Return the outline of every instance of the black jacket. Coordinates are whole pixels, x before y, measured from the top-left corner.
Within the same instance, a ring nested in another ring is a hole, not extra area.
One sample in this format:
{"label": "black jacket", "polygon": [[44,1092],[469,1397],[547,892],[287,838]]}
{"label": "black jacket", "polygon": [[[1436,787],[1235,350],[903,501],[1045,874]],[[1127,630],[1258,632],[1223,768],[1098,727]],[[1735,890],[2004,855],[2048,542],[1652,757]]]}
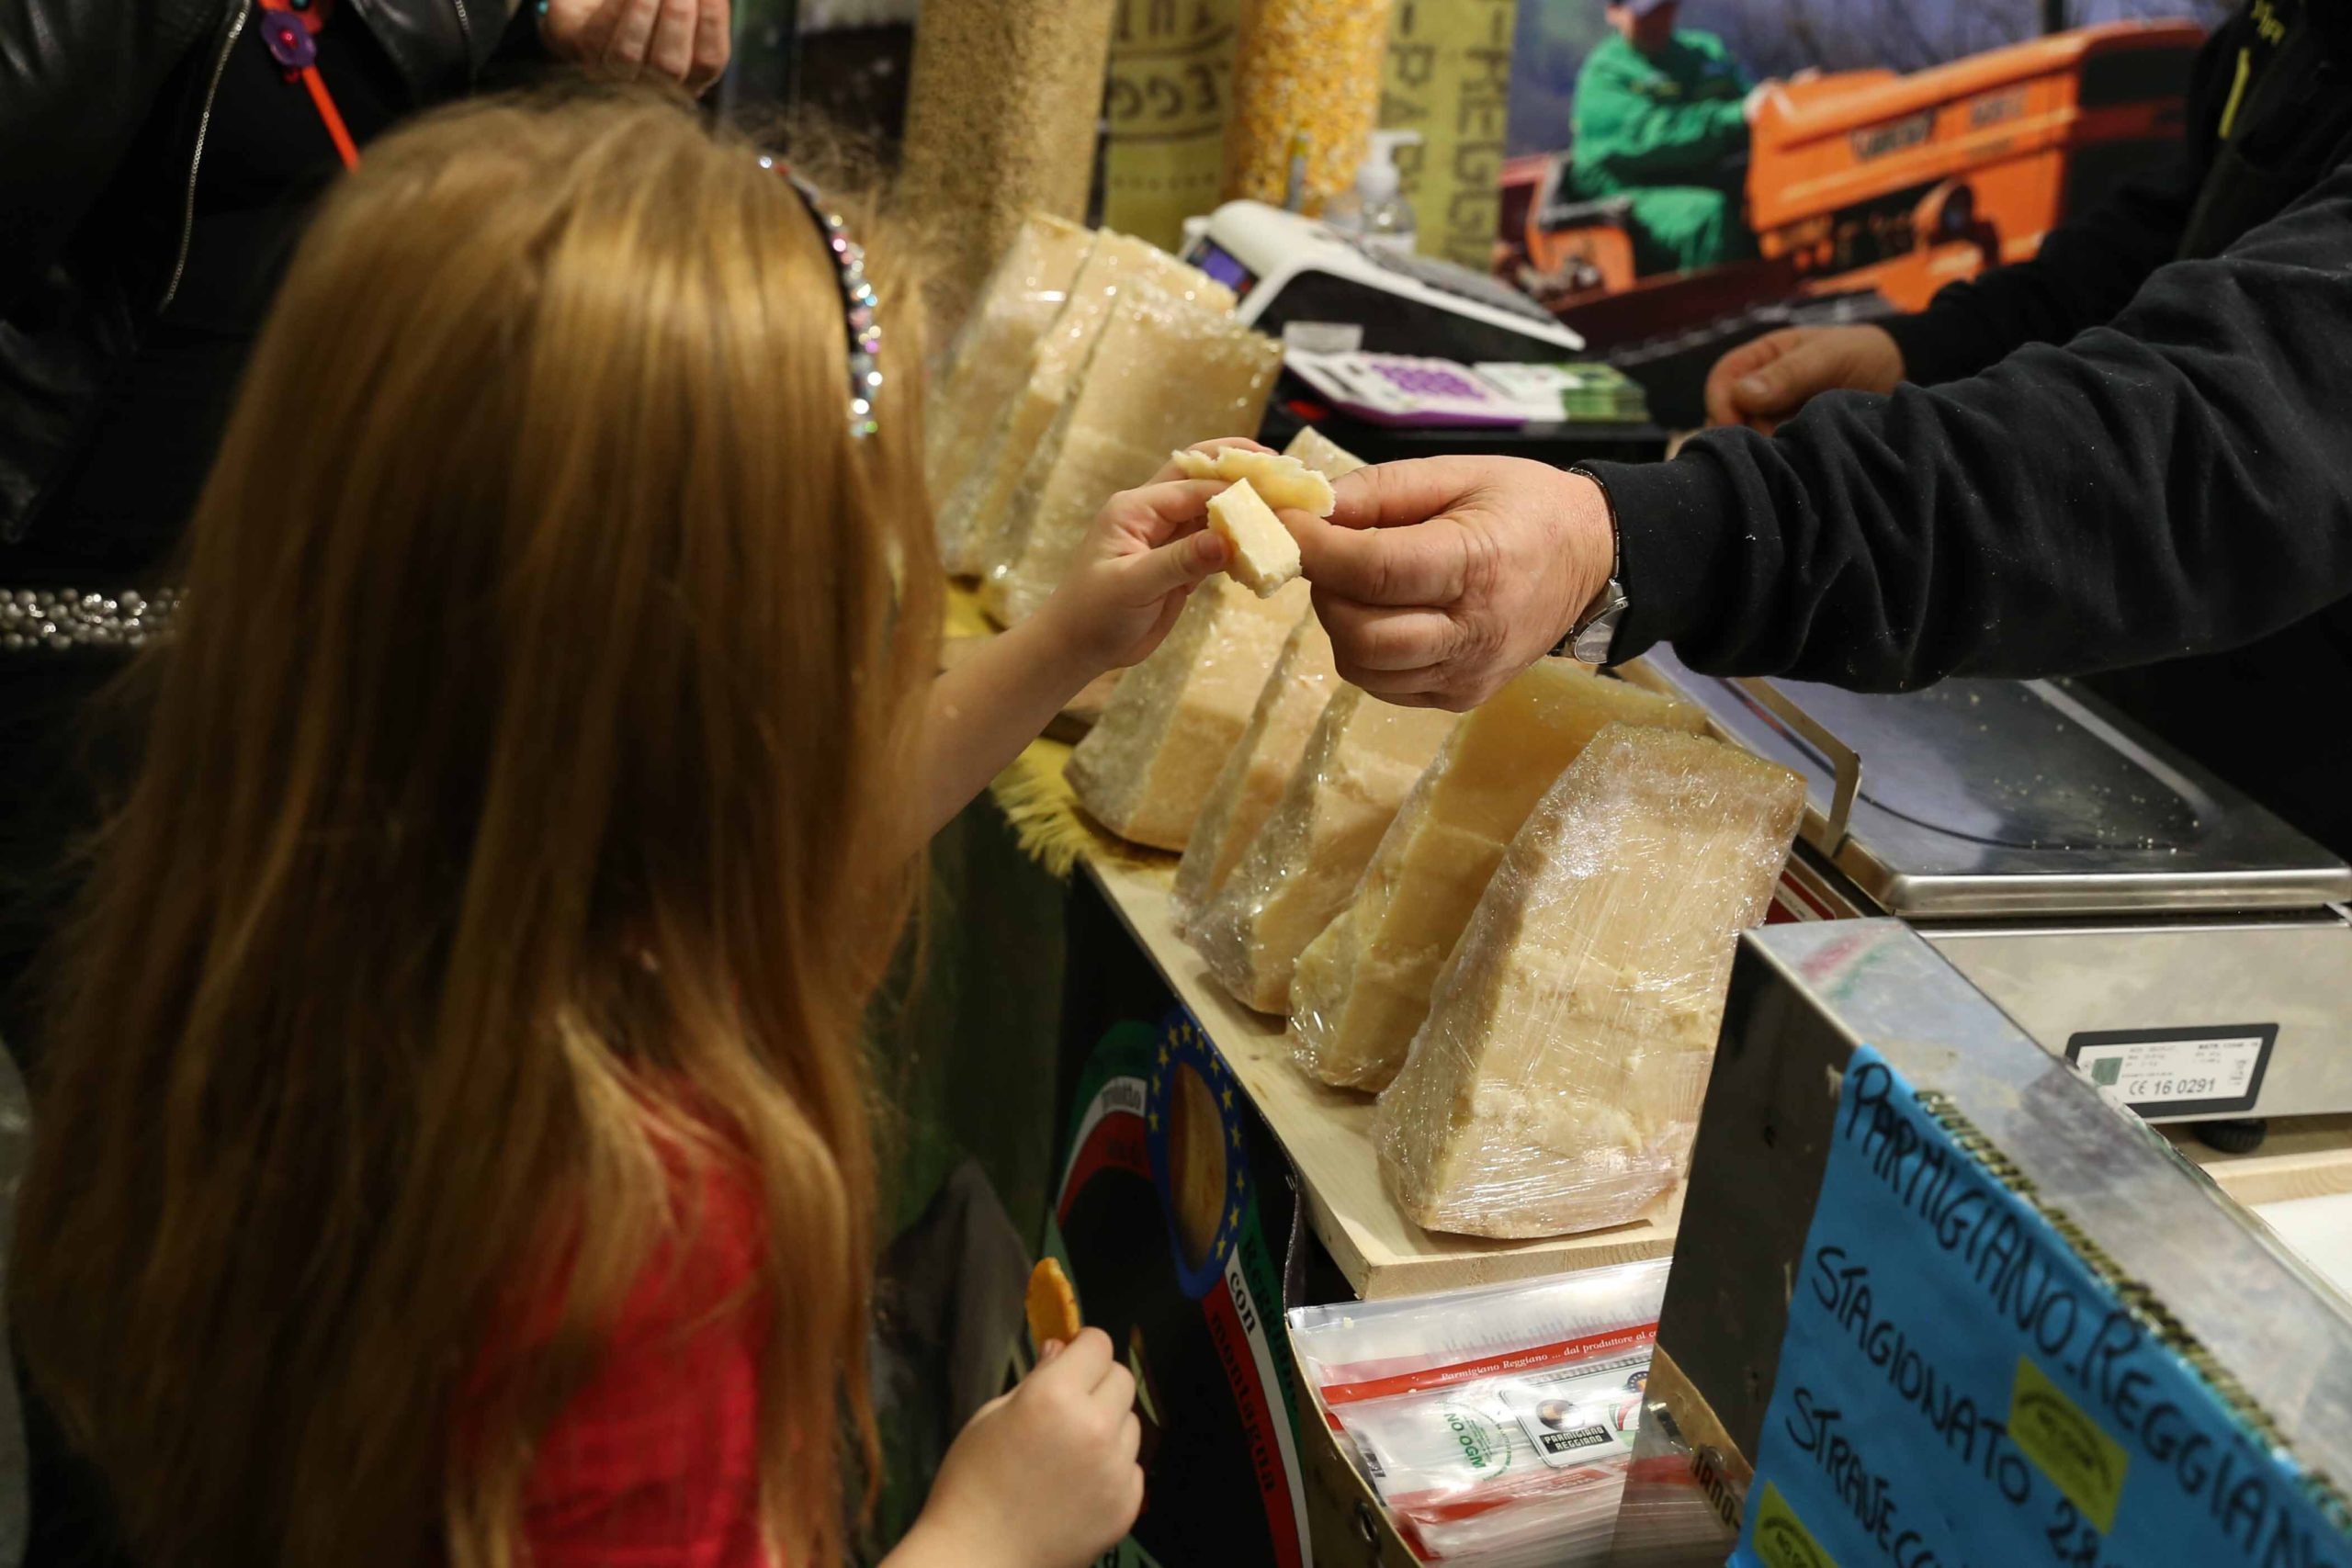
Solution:
{"label": "black jacket", "polygon": [[[2049,236],[2036,259],[1944,290],[1923,314],[1894,324],[1912,380],[1887,397],[1849,392],[1820,396],[1772,439],[1737,429],[1706,433],[1671,464],[1598,468],[1619,511],[1628,612],[1615,649],[1622,659],[1665,640],[1693,668],[1718,673],[1780,674],[1875,691],[1915,688],[1948,675],[2070,675],[2177,661],[2109,687],[2137,716],[2342,853],[2352,849],[2352,0],[2271,0],[2283,39],[2245,12],[2216,32],[2199,60],[2178,163]],[[2226,136],[2222,129],[2243,57],[2249,74]]]}
{"label": "black jacket", "polygon": [[[17,539],[85,439],[107,381],[169,303],[186,260],[207,130],[232,49],[255,47],[253,0],[20,0],[0,11],[0,540]],[[418,105],[463,93],[505,32],[512,0],[340,0],[357,15]]]}

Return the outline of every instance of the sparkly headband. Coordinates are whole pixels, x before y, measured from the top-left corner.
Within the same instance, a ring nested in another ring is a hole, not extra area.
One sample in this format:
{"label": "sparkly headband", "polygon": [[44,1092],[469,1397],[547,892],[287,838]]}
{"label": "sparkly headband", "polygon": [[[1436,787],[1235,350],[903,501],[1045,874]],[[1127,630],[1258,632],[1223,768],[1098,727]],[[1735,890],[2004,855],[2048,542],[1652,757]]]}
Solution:
{"label": "sparkly headband", "polygon": [[758,160],[761,167],[781,174],[818,224],[836,271],[850,340],[848,423],[851,435],[861,440],[876,433],[876,399],[884,378],[876,364],[882,336],[876,320],[877,299],[865,274],[863,248],[847,238],[842,218],[828,208],[815,186],[773,157],[763,153]]}

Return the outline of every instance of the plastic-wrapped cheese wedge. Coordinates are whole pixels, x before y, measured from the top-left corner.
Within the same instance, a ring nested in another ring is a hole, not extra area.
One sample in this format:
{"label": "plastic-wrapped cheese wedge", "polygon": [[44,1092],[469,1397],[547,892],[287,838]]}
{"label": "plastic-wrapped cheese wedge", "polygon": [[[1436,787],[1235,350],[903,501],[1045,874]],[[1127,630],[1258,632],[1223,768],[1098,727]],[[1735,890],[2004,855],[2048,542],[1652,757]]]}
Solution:
{"label": "plastic-wrapped cheese wedge", "polygon": [[1015,494],[1034,461],[1050,462],[1049,437],[1089,366],[1105,326],[1121,299],[1146,286],[1217,314],[1230,314],[1235,303],[1231,289],[1141,240],[1106,231],[1100,232],[1069,288],[1069,299],[1038,339],[1010,397],[984,412],[988,432],[954,491],[939,492],[941,537],[947,542],[944,564],[958,573],[981,573],[1010,561],[1025,535],[1025,516],[1014,508]]}
{"label": "plastic-wrapped cheese wedge", "polygon": [[1198,587],[1161,646],[1122,677],[1096,726],[1075,749],[1064,771],[1081,806],[1112,831],[1133,841],[1171,850],[1183,848],[1214,781],[1251,716],[1254,703],[1293,626],[1308,607],[1304,581],[1263,601],[1220,575]]}
{"label": "plastic-wrapped cheese wedge", "polygon": [[1165,465],[1170,447],[1202,438],[1210,432],[1256,428],[1280,364],[1281,345],[1225,313],[1147,286],[1124,291],[1100,335],[1085,373],[1032,466],[1035,485],[1024,479],[1013,504],[1026,525],[1020,550],[1008,566],[990,570],[982,588],[982,605],[1002,624],[1012,625],[1031,615],[1059,582],[1073,550],[1108,495],[1146,480]]}
{"label": "plastic-wrapped cheese wedge", "polygon": [[1299,762],[1317,721],[1338,682],[1329,637],[1311,611],[1294,626],[1238,743],[1232,749],[1203,804],[1175,877],[1171,901],[1180,927],[1188,926],[1222,886],[1281,795]]}
{"label": "plastic-wrapped cheese wedge", "polygon": [[[964,327],[949,367],[933,381],[926,412],[926,479],[932,497],[943,500],[954,494],[992,433],[1007,402],[1023,386],[1038,341],[1063,309],[1073,282],[1096,238],[1091,231],[1041,212],[1031,212],[989,280],[975,312]],[[943,552],[956,542],[942,536]]]}
{"label": "plastic-wrapped cheese wedge", "polygon": [[1501,1237],[1541,1236],[1630,1222],[1678,1179],[1688,1155],[1721,1014],[1737,931],[1762,919],[1803,812],[1805,787],[1792,773],[1713,740],[1664,729],[1613,725],[1600,731],[1549,790],[1514,840],[1446,967],[1403,1069],[1379,1100],[1373,1132],[1386,1180],[1408,1216],[1431,1229]]}
{"label": "plastic-wrapped cheese wedge", "polygon": [[1263,1012],[1285,1011],[1296,956],[1343,906],[1391,820],[1457,720],[1442,710],[1393,706],[1343,682],[1329,702],[1283,795],[1222,887],[1189,930],[1189,938],[1220,982],[1238,1000]]}
{"label": "plastic-wrapped cheese wedge", "polygon": [[1569,659],[1541,660],[1462,720],[1393,822],[1347,906],[1299,957],[1291,990],[1291,1031],[1301,1065],[1326,1083],[1377,1090],[1393,1079],[1428,1009],[1430,989],[1513,837],[1548,787],[1603,727],[1614,722],[1706,733],[1706,714],[1696,706],[1591,673]]}

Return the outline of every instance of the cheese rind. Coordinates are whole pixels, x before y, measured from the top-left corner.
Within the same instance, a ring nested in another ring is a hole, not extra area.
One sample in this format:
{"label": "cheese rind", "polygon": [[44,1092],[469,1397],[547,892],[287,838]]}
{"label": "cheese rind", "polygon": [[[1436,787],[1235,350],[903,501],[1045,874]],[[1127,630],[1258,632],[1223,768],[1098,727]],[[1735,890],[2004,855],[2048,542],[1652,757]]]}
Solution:
{"label": "cheese rind", "polygon": [[1239,323],[1228,313],[1141,285],[1124,291],[1099,337],[1080,384],[1033,460],[1010,509],[1023,536],[1008,564],[989,570],[982,588],[982,606],[1003,624],[1015,624],[1035,611],[1058,584],[1080,541],[1105,501],[1115,491],[1147,481],[1162,467],[1169,448],[1213,431],[1256,427],[1280,364],[1281,344]]}
{"label": "cheese rind", "polygon": [[1072,752],[1064,773],[1084,809],[1123,839],[1170,850],[1182,850],[1225,760],[1246,728],[1261,692],[1292,627],[1308,606],[1303,581],[1271,599],[1260,599],[1224,577],[1213,577],[1198,587],[1160,647],[1123,676],[1095,727]]}
{"label": "cheese rind", "polygon": [[[933,381],[926,410],[926,480],[931,496],[941,502],[956,493],[993,432],[1007,402],[1022,389],[1037,343],[1064,307],[1070,288],[1096,239],[1091,231],[1041,212],[1031,212],[984,288],[978,306],[964,327],[948,367]],[[959,557],[964,547],[961,531],[949,532],[943,509],[940,543],[944,560]]]}
{"label": "cheese rind", "polygon": [[1057,420],[1080,383],[1104,329],[1122,298],[1146,287],[1215,314],[1229,315],[1235,303],[1231,289],[1141,240],[1104,230],[1098,233],[1068,287],[1067,298],[1023,360],[1021,371],[996,407],[978,412],[986,431],[952,490],[936,490],[945,566],[957,573],[983,573],[1009,563],[1025,537],[1025,515],[1013,503],[1034,462],[1050,468],[1049,438],[1054,438]]}
{"label": "cheese rind", "polygon": [[1545,795],[1515,838],[1442,974],[1404,1067],[1378,1102],[1373,1133],[1386,1181],[1408,1215],[1432,1230],[1527,1238],[1629,1223],[1679,1179],[1689,1154],[1738,931],[1762,919],[1804,809],[1804,784],[1792,773],[1712,740],[1662,729],[1613,725],[1601,730]]}
{"label": "cheese rind", "polygon": [[1246,447],[1227,447],[1210,452],[1183,449],[1171,454],[1186,478],[1197,479],[1221,479],[1230,482],[1249,481],[1269,507],[1304,510],[1327,518],[1336,507],[1336,498],[1327,477],[1293,455],[1255,451]]}
{"label": "cheese rind", "polygon": [[1187,927],[1226,882],[1237,862],[1272,809],[1301,759],[1317,720],[1338,682],[1330,640],[1311,611],[1295,624],[1260,694],[1249,721],[1205,797],[1176,874],[1170,899],[1180,929]]}
{"label": "cheese rind", "polygon": [[1292,982],[1291,1030],[1296,1058],[1310,1074],[1333,1085],[1377,1090],[1393,1079],[1428,1009],[1430,989],[1514,836],[1548,787],[1605,725],[1622,722],[1705,734],[1707,716],[1696,706],[1592,673],[1571,660],[1544,658],[1464,717],[1385,834],[1348,907],[1301,953]]}
{"label": "cheese rind", "polygon": [[1296,956],[1344,905],[1388,824],[1456,721],[1456,716],[1436,709],[1399,707],[1342,683],[1327,705],[1284,792],[1226,883],[1192,926],[1188,936],[1219,982],[1242,1004],[1274,1014],[1285,1011]]}
{"label": "cheese rind", "polygon": [[1248,479],[1242,478],[1207,502],[1207,527],[1227,546],[1227,574],[1261,598],[1269,597],[1300,576],[1303,562],[1295,540]]}

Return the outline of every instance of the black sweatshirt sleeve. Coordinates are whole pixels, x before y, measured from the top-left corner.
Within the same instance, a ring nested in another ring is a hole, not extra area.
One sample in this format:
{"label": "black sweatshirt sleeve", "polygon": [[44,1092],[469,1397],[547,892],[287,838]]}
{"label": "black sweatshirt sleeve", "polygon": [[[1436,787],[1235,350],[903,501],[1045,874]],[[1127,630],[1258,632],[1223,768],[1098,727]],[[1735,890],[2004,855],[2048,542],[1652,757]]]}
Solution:
{"label": "black sweatshirt sleeve", "polygon": [[2198,57],[2187,94],[2187,135],[2177,151],[2150,171],[2127,180],[2096,207],[2047,233],[2034,257],[1942,288],[1924,311],[1883,323],[1903,351],[1905,378],[1927,386],[1974,375],[2027,343],[2064,343],[2085,329],[2110,321],[2154,273],[2176,255],[2214,152],[2214,132],[2234,59],[2236,27],[2225,27],[2209,39]]}
{"label": "black sweatshirt sleeve", "polygon": [[1630,609],[1618,635],[1620,659],[1670,639],[1685,662],[1708,672],[1791,675],[1863,689],[1906,690],[1951,674],[2024,676],[2084,672],[2243,645],[2352,594],[2352,146],[2305,197],[2215,257],[2163,266],[2109,326],[2018,351],[1988,372],[1940,387],[1822,395],[1772,439],[1739,428],[1706,432],[1670,464],[1594,467],[1617,506]]}

